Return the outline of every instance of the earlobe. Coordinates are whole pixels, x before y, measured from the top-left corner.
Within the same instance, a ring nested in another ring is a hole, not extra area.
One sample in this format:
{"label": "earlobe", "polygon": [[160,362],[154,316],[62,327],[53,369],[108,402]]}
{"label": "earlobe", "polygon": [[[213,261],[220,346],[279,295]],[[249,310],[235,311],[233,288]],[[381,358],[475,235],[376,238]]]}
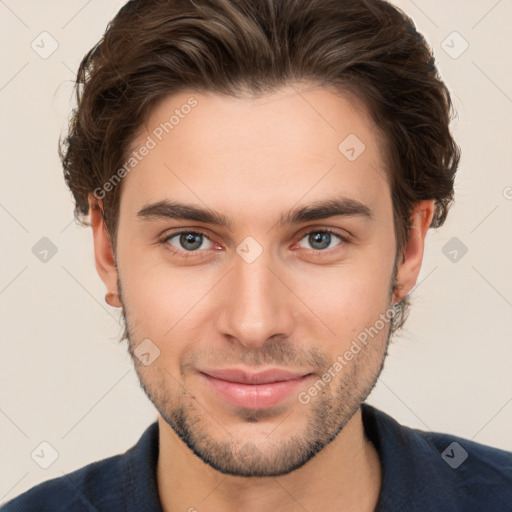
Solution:
{"label": "earlobe", "polygon": [[415,206],[411,220],[411,227],[408,234],[408,240],[403,250],[398,268],[396,280],[397,286],[393,302],[399,302],[411,291],[417,280],[421,267],[424,251],[425,238],[433,218],[435,203],[435,199],[419,201]]}
{"label": "earlobe", "polygon": [[102,215],[103,205],[102,201],[89,194],[90,222],[92,228],[93,234],[95,261],[95,265],[98,273],[107,288],[108,303],[113,306],[117,307],[121,307],[117,286],[117,270],[115,258],[111,240]]}

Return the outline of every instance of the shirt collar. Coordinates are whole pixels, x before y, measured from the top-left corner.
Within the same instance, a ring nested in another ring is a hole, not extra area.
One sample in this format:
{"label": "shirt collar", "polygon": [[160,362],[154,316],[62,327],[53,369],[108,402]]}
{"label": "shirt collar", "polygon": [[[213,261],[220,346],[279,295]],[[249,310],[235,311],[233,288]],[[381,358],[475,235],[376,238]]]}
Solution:
{"label": "shirt collar", "polygon": [[411,503],[424,508],[420,510],[439,510],[431,507],[432,499],[431,493],[434,488],[437,492],[445,493],[452,483],[446,464],[442,459],[439,452],[433,448],[426,438],[415,429],[403,426],[390,416],[364,402],[361,407],[366,438],[373,443],[379,455],[382,472],[382,479],[379,497],[375,512],[381,512],[411,510]]}
{"label": "shirt collar", "polygon": [[156,474],[159,449],[159,432],[158,421],[154,421],[145,431],[135,446],[126,452],[124,459],[124,466],[127,484],[126,493],[127,498],[126,509],[129,512],[163,512],[158,493],[157,478]]}

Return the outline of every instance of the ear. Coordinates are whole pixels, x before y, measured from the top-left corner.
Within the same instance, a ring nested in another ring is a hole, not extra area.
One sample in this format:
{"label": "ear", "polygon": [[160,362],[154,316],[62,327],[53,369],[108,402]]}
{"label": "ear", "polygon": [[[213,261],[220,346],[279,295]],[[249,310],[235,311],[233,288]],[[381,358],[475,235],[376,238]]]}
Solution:
{"label": "ear", "polygon": [[411,291],[417,280],[420,271],[423,258],[425,237],[432,220],[434,212],[435,200],[424,200],[416,203],[411,220],[411,228],[408,234],[408,240],[399,258],[399,262],[396,279],[397,285],[397,289],[394,294],[393,302],[399,302]]}
{"label": "ear", "polygon": [[102,216],[103,206],[102,200],[96,198],[91,194],[89,194],[90,221],[93,232],[95,260],[97,272],[107,288],[107,292],[116,294],[109,304],[120,308],[122,305],[119,299],[117,285],[117,271],[114,254],[113,247]]}

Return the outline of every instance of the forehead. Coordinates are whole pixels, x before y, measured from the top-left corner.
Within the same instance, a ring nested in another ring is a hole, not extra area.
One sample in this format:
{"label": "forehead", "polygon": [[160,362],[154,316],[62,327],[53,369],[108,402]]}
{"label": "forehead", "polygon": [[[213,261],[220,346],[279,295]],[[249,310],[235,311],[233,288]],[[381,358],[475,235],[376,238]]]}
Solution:
{"label": "forehead", "polygon": [[352,96],[338,94],[324,88],[289,86],[264,96],[238,98],[210,93],[183,92],[166,98],[153,110],[131,146],[131,150],[138,153],[135,164],[125,176],[120,210],[133,216],[143,205],[165,199],[177,200],[211,208],[233,216],[247,215],[246,221],[255,221],[254,215],[281,212],[286,207],[309,201],[318,201],[327,196],[341,195],[383,210],[389,206],[389,192],[380,135],[363,105]]}

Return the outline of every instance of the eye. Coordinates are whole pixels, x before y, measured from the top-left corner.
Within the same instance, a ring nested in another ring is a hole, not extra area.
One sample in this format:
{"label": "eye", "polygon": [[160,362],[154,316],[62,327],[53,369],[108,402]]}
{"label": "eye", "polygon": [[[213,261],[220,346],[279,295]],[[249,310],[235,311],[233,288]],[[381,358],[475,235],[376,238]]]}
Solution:
{"label": "eye", "polygon": [[[166,236],[160,241],[166,249],[181,258],[188,258],[203,257],[208,249],[219,248],[206,234],[199,231],[179,231]],[[318,254],[322,252],[330,252],[330,250],[349,242],[348,238],[329,229],[325,228],[310,231],[303,236],[296,245],[298,247],[311,250]],[[338,243],[335,243],[337,238]]]}
{"label": "eye", "polygon": [[183,231],[172,234],[161,241],[174,249],[170,250],[176,249],[172,252],[201,252],[197,250],[202,248],[203,250],[211,248],[213,246],[213,242],[204,234],[199,232],[186,231]]}
{"label": "eye", "polygon": [[300,247],[308,249],[308,247],[304,247],[302,244],[303,241],[310,245],[311,248],[316,251],[324,251],[333,248],[331,245],[335,237],[340,241],[340,243],[334,245],[334,247],[338,246],[343,242],[347,242],[347,238],[328,229],[322,229],[309,232],[299,242]]}

